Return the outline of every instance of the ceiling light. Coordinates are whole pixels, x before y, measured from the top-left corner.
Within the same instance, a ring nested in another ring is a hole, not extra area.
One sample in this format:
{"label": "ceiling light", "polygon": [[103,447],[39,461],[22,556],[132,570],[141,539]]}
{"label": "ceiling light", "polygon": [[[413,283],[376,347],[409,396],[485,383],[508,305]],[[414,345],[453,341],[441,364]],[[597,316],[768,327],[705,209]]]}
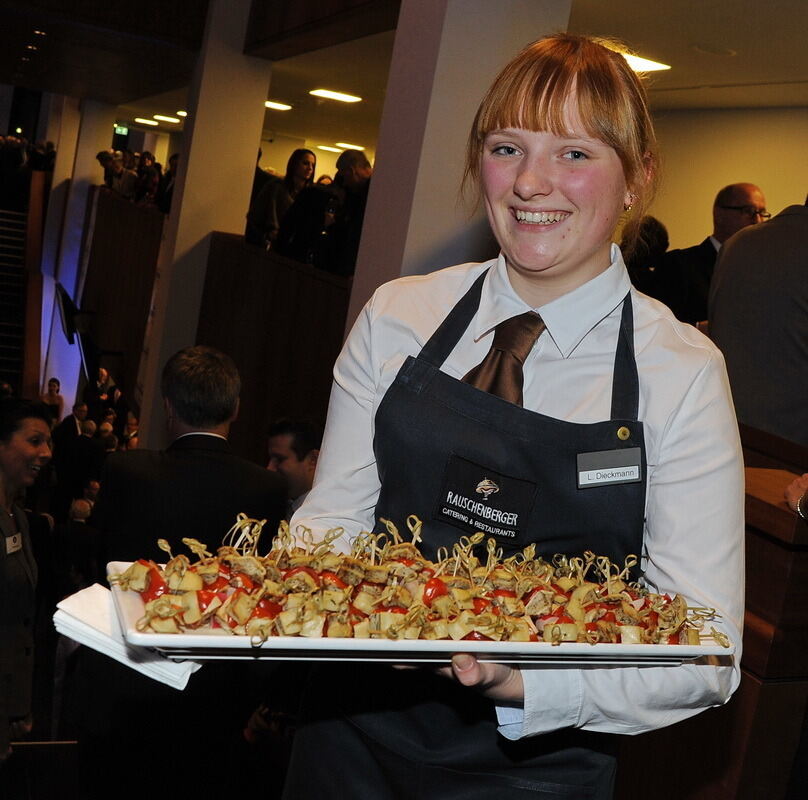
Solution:
{"label": "ceiling light", "polygon": [[180,119],[176,117],[172,117],[158,114],[154,114],[153,116],[155,120],[172,123],[179,123]]}
{"label": "ceiling light", "polygon": [[647,72],[671,69],[670,65],[664,64],[630,54],[622,53],[632,70],[636,72]]}
{"label": "ceiling light", "polygon": [[43,36],[47,36],[47,33],[41,30],[34,29],[36,30],[33,31],[34,35],[45,37]]}
{"label": "ceiling light", "polygon": [[319,145],[321,146],[317,146],[317,148],[323,150],[331,152],[338,152],[336,153],[342,152],[342,149],[334,147]]}
{"label": "ceiling light", "polygon": [[178,110],[176,113],[178,117],[187,117],[187,111],[182,110]]}
{"label": "ceiling light", "polygon": [[291,110],[293,106],[275,101],[266,100],[264,104],[266,108],[269,108],[275,110],[284,111]]}
{"label": "ceiling light", "polygon": [[365,147],[353,144],[341,142],[336,143],[337,147],[343,148],[344,149],[357,150],[361,151],[365,150]]}
{"label": "ceiling light", "polygon": [[158,122],[154,120],[137,117],[138,118],[134,118],[134,122],[147,125],[153,126],[157,126]]}
{"label": "ceiling light", "polygon": [[27,50],[35,51],[39,48],[37,46],[32,44],[25,45]]}
{"label": "ceiling light", "polygon": [[316,89],[310,91],[309,94],[320,97],[351,103],[362,101],[361,97],[356,96],[334,91],[326,89]]}

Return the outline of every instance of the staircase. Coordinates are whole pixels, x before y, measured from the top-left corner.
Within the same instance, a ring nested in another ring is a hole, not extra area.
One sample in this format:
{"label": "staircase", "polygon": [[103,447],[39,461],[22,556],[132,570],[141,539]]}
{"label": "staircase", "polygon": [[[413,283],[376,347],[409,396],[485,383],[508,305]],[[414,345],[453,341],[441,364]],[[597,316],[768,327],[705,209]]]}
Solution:
{"label": "staircase", "polygon": [[21,387],[23,360],[24,318],[26,298],[24,259],[25,260],[26,214],[7,210],[0,210],[0,380],[8,381],[18,393]]}

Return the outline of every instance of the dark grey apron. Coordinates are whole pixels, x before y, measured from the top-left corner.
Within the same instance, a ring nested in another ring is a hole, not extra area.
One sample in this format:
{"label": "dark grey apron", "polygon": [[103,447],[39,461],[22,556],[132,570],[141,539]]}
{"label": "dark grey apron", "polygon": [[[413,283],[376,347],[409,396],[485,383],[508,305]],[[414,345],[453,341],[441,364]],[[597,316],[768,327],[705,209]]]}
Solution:
{"label": "dark grey apron", "polygon": [[[405,517],[414,513],[424,521],[422,550],[433,559],[439,546],[451,547],[461,536],[481,529],[496,539],[507,555],[535,542],[538,555],[579,554],[587,548],[621,563],[627,554],[642,554],[646,461],[642,424],[638,420],[639,383],[633,349],[633,320],[630,294],[624,300],[614,369],[611,420],[589,424],[572,423],[538,414],[471,387],[439,370],[478,311],[484,272],[442,323],[418,356],[408,358],[377,409],[374,447],[381,484],[375,519],[389,518],[404,528]],[[476,693],[423,670],[396,671],[387,666],[329,666],[318,669],[304,701],[304,722],[296,739],[285,797],[310,797],[317,788],[339,797],[391,798],[610,798],[613,783],[615,738],[572,729],[511,742],[499,735],[493,704]]]}

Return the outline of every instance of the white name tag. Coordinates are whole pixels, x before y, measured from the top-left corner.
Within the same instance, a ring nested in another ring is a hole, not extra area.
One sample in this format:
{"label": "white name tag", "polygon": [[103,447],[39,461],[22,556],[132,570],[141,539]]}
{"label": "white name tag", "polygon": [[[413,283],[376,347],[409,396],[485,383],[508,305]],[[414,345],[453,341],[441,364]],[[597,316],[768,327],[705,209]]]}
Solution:
{"label": "white name tag", "polygon": [[640,478],[639,466],[634,466],[630,467],[619,467],[594,470],[579,473],[579,485],[589,485],[631,481],[636,481]]}
{"label": "white name tag", "polygon": [[578,489],[583,489],[610,484],[640,482],[642,478],[642,452],[640,447],[631,447],[614,450],[578,453],[577,460]]}
{"label": "white name tag", "polygon": [[22,549],[22,535],[18,533],[11,536],[5,537],[6,547],[6,554],[9,555]]}

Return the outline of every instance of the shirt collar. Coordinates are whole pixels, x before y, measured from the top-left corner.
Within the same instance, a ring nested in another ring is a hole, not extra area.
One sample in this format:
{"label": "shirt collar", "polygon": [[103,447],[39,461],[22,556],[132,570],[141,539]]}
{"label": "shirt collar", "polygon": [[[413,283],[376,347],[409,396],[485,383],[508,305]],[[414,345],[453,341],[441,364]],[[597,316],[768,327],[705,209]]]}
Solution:
{"label": "shirt collar", "polygon": [[192,436],[205,436],[219,439],[224,441],[228,441],[226,437],[212,432],[202,431],[192,431],[176,437],[173,442],[179,441],[181,439]]}
{"label": "shirt collar", "polygon": [[[574,290],[541,307],[533,309],[541,315],[549,333],[564,358],[568,357],[589,331],[617,307],[631,288],[631,284],[619,247],[612,243],[610,252],[611,264],[603,273]],[[509,281],[504,257],[501,253],[487,275],[484,283],[480,309],[474,320],[474,339],[478,340],[502,321],[531,309],[515,292]]]}

